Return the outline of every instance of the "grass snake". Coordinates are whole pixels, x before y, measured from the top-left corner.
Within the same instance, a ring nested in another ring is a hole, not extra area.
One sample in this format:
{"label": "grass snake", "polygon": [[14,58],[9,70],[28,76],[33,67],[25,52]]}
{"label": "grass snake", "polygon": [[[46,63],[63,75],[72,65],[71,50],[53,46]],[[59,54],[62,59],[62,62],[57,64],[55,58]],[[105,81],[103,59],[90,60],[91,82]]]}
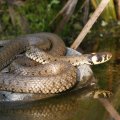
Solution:
{"label": "grass snake", "polygon": [[[31,93],[42,93],[46,94],[51,93],[57,93],[68,90],[76,84],[77,68],[76,66],[81,64],[85,64],[92,65],[99,64],[107,61],[111,58],[112,54],[108,52],[104,52],[93,54],[86,54],[79,56],[80,55],[70,56],[65,56],[66,51],[66,47],[62,39],[56,35],[51,33],[38,33],[34,34],[31,34],[24,36],[19,37],[5,44],[3,48],[0,49],[0,71],[12,62],[10,69],[10,73],[0,73],[0,90],[10,91],[14,92]],[[21,56],[14,60],[18,54],[23,53],[23,54],[22,58]],[[37,63],[42,63],[40,64]]]}

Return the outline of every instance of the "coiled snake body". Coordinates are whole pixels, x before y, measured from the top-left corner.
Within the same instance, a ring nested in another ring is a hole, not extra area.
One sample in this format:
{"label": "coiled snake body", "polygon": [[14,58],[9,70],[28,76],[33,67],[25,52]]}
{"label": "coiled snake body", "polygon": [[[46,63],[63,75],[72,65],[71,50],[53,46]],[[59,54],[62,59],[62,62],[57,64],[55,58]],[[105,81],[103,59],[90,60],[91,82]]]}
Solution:
{"label": "coiled snake body", "polygon": [[[79,56],[64,56],[65,52],[66,52],[66,48],[63,41],[57,35],[50,33],[39,33],[37,34],[33,34],[20,37],[15,40],[11,41],[8,43],[1,49],[0,54],[0,68],[1,70],[6,66],[11,63],[11,62],[16,56],[18,54],[22,53],[26,51],[25,55],[31,59],[25,58],[21,59],[23,57],[20,57],[17,61],[17,59],[13,62],[10,69],[11,69],[10,73],[0,73],[0,88],[1,90],[17,92],[34,93],[56,93],[64,91],[72,87],[76,84],[77,68],[72,65],[76,66],[82,64],[87,64],[91,65],[98,64],[105,62],[111,58],[111,54],[108,52],[99,53],[95,54],[87,54]],[[46,65],[38,65],[38,63],[41,63]],[[27,60],[29,62],[25,62],[24,59]]]}

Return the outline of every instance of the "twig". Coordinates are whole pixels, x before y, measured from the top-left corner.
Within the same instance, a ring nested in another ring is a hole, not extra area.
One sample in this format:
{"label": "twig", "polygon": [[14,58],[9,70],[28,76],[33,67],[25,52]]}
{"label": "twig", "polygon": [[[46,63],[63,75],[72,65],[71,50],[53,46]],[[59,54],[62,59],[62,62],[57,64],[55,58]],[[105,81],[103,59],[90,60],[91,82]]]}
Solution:
{"label": "twig", "polygon": [[21,29],[23,33],[25,33],[29,32],[29,26],[27,21],[25,17],[20,14],[15,10],[13,5],[13,1],[9,0],[7,0],[8,8],[9,15],[11,19],[11,21],[13,25],[14,26],[18,25]]}
{"label": "twig", "polygon": [[68,1],[62,9],[61,11],[60,9],[60,11],[52,21],[50,24],[50,26],[53,26],[56,22],[56,20],[58,24],[59,23],[57,26],[56,30],[55,28],[55,33],[59,33],[64,27],[64,26],[68,21],[72,15],[76,6],[76,5],[78,1],[79,0],[68,0]]}
{"label": "twig", "polygon": [[65,5],[56,16],[53,20],[52,23],[58,18],[58,16],[64,15],[62,14],[67,10],[69,5],[71,4],[72,0],[68,0],[68,1]]}
{"label": "twig", "polygon": [[86,24],[88,19],[89,13],[89,4],[90,0],[86,0],[84,6],[84,10],[83,23]]}
{"label": "twig", "polygon": [[120,21],[120,0],[117,0],[117,8],[118,18]]}
{"label": "twig", "polygon": [[95,11],[92,16],[84,27],[81,32],[78,36],[74,42],[71,46],[71,48],[76,49],[80,44],[86,35],[89,31],[90,29],[93,25],[102,12],[105,8],[110,0],[102,0],[101,2]]}
{"label": "twig", "polygon": [[111,116],[112,117],[116,120],[120,120],[120,117],[118,113],[109,101],[106,99],[99,98],[98,100],[99,100],[108,112]]}

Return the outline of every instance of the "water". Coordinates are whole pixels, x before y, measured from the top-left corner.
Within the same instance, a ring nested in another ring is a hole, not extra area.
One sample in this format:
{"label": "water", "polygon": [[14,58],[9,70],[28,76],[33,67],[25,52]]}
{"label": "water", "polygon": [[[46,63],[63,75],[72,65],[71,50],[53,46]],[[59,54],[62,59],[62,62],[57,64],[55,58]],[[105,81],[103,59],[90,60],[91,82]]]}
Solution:
{"label": "water", "polygon": [[[107,112],[106,112],[104,108],[100,103],[99,101],[92,99],[81,97],[84,93],[83,93],[79,91],[77,92],[75,92],[68,95],[58,96],[60,97],[52,98],[47,100],[28,103],[11,104],[3,105],[2,103],[0,110],[0,116],[1,120],[16,120],[14,119],[21,120],[60,120],[83,120],[100,120],[106,117]],[[2,107],[3,106],[5,107]]]}

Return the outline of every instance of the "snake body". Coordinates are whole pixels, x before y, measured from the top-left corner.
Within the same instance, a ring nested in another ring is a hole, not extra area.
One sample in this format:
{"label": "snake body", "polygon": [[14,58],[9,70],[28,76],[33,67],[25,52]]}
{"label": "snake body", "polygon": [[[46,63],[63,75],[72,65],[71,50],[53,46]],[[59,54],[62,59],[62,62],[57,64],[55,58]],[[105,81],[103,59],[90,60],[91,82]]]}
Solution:
{"label": "snake body", "polygon": [[57,35],[50,33],[40,33],[36,34],[32,34],[17,38],[17,40],[13,40],[11,43],[11,41],[2,48],[0,54],[0,59],[1,57],[0,64],[0,68],[1,70],[6,66],[14,59],[16,55],[26,51],[26,56],[33,60],[27,60],[30,61],[35,60],[35,61],[46,65],[29,66],[26,65],[26,67],[22,66],[22,63],[18,64],[17,65],[14,61],[13,64],[14,68],[13,72],[9,73],[0,73],[0,89],[3,90],[16,92],[35,93],[45,93],[43,94],[50,93],[56,93],[64,91],[71,88],[72,87],[76,84],[77,68],[72,65],[76,66],[82,64],[87,64],[91,65],[98,64],[105,62],[111,58],[111,54],[107,52],[94,54],[87,54],[80,56],[67,56],[69,57],[64,56],[65,52],[66,52],[66,48],[63,41]]}
{"label": "snake body", "polygon": [[54,34],[50,33],[35,33],[37,34],[32,34],[21,37],[16,38],[15,40],[11,41],[8,43],[1,49],[0,54],[0,70],[4,68],[7,65],[14,59],[16,55],[21,53],[25,51],[27,47],[32,45],[37,46],[37,47],[45,50],[50,49],[48,52],[49,54],[56,55],[64,55],[66,50],[65,44],[64,43],[61,38]]}

